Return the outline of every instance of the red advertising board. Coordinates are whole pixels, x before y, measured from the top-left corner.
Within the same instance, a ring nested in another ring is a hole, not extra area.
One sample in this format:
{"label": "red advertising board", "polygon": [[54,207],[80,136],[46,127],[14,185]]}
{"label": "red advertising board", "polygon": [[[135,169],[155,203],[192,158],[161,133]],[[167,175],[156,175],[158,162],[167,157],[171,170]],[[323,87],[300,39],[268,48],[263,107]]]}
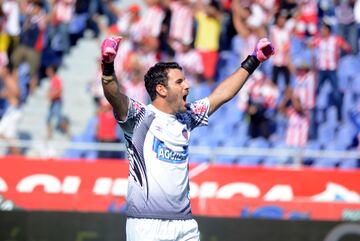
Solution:
{"label": "red advertising board", "polygon": [[[238,217],[267,217],[288,219],[295,218],[326,220],[360,219],[360,171],[321,170],[313,169],[286,169],[248,168],[233,166],[222,166],[203,164],[190,166],[190,181],[192,208],[195,215]],[[21,157],[5,157],[0,160],[0,196],[15,203],[16,207],[28,210],[46,210],[91,211],[102,212],[106,211],[119,212],[123,211],[127,189],[128,164],[127,160],[100,160],[91,163],[84,160],[73,161],[61,160],[32,160]]]}

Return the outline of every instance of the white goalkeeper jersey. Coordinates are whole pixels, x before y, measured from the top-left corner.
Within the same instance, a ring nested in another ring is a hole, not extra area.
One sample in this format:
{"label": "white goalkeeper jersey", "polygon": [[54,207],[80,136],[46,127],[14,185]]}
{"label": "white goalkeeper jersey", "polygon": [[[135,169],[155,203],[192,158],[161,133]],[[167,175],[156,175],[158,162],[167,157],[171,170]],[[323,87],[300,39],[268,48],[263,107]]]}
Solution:
{"label": "white goalkeeper jersey", "polygon": [[129,176],[127,200],[127,216],[135,218],[169,219],[178,220],[188,219],[192,218],[190,203],[189,191],[188,148],[190,133],[195,127],[207,125],[208,119],[209,102],[207,98],[191,103],[187,104],[187,112],[172,115],[162,112],[151,105],[147,106],[129,98],[129,104],[127,117],[125,121],[121,121],[115,112],[115,116],[123,130],[126,142],[130,166],[129,171]]}

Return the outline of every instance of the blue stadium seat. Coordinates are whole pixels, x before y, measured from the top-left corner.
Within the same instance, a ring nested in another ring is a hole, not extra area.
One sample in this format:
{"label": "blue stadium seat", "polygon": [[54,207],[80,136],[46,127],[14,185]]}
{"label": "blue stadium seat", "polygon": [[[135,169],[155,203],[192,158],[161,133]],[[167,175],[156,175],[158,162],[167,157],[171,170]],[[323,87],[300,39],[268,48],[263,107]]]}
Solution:
{"label": "blue stadium seat", "polygon": [[355,92],[353,93],[360,94],[360,76],[358,75],[357,75],[353,77],[353,84],[351,89]]}
{"label": "blue stadium seat", "polygon": [[339,164],[339,168],[342,169],[352,170],[356,169],[360,167],[359,164],[360,163],[357,159],[353,158],[349,158],[341,160]]}
{"label": "blue stadium seat", "polygon": [[235,159],[236,159],[234,156],[230,155],[217,155],[215,159],[214,163],[219,164],[224,164],[231,165],[235,163]]}
{"label": "blue stadium seat", "polygon": [[317,137],[318,135],[318,140],[321,144],[325,144],[329,142],[330,141],[332,141],[335,137],[336,126],[332,123],[323,123],[318,126],[318,132]]}
{"label": "blue stadium seat", "polygon": [[[244,156],[238,159],[237,162],[239,165],[250,166],[259,165],[265,158],[265,156],[263,155],[258,155],[260,156],[254,155],[246,155],[248,156]],[[269,148],[270,144],[269,143],[265,138],[259,137],[258,138],[250,139],[248,142],[248,143],[247,147],[252,148]]]}
{"label": "blue stadium seat", "polygon": [[342,113],[343,121],[345,122],[349,122],[349,114],[348,116],[349,111],[350,111],[356,107],[357,102],[354,94],[349,91],[348,91],[344,93],[342,109]]}
{"label": "blue stadium seat", "polygon": [[268,167],[274,167],[283,165],[283,163],[280,159],[279,157],[271,156],[270,157],[266,157],[263,162],[262,165]]}
{"label": "blue stadium seat", "polygon": [[226,147],[242,147],[246,146],[247,141],[248,143],[249,137],[246,135],[241,135],[233,134],[229,136],[229,137],[224,140],[224,142],[223,146]]}
{"label": "blue stadium seat", "polygon": [[[71,141],[71,142],[75,143],[79,142],[79,143],[83,142],[90,143],[95,143],[96,131],[96,126],[98,122],[97,117],[95,116],[88,121],[87,125],[82,133],[73,137]],[[97,157],[97,151],[89,150],[81,150],[69,148],[64,152],[63,157],[72,159],[73,158],[79,158],[96,159]]]}
{"label": "blue stadium seat", "polygon": [[201,99],[207,96],[211,93],[212,89],[206,82],[202,82],[204,83],[200,83],[197,85],[195,85],[191,87],[191,90],[189,94],[189,101],[193,101]]}
{"label": "blue stadium seat", "polygon": [[209,162],[209,156],[205,154],[197,154],[193,153],[195,154],[190,154],[189,157],[189,163],[200,163]]}
{"label": "blue stadium seat", "polygon": [[[263,164],[265,166],[271,167],[274,166],[280,166],[289,163],[290,159],[289,157],[275,156],[269,156],[264,159]],[[272,144],[272,148],[276,150],[277,149],[285,149],[287,148],[286,143],[282,140],[278,140],[280,141],[277,141]]]}
{"label": "blue stadium seat", "polygon": [[[324,88],[322,88],[322,91],[321,90],[318,96],[317,94],[316,101],[316,107],[319,109],[324,110],[328,105],[328,93],[325,92],[327,91],[323,91]],[[323,85],[326,86],[326,84]]]}
{"label": "blue stadium seat", "polygon": [[350,146],[352,142],[354,137],[356,134],[356,130],[354,126],[350,123],[345,123],[343,124],[338,126],[338,129],[336,133],[335,140],[338,146],[343,147],[341,148],[345,149]]}
{"label": "blue stadium seat", "polygon": [[326,109],[326,123],[329,125],[336,126],[338,124],[337,117],[337,111],[335,106],[331,106]]}
{"label": "blue stadium seat", "polygon": [[318,158],[316,159],[315,159],[313,164],[312,165],[313,168],[321,168],[319,169],[328,168],[336,168],[337,164],[341,161],[340,160],[339,158]]}
{"label": "blue stadium seat", "polygon": [[[309,140],[307,144],[304,149],[306,150],[315,151],[321,150],[322,147],[320,143],[316,140]],[[309,157],[304,157],[303,160],[304,165],[311,165],[313,163],[314,159],[315,158]]]}
{"label": "blue stadium seat", "polygon": [[[334,168],[341,162],[341,158],[335,157],[327,157],[325,158],[317,158],[314,160],[313,167],[318,168]],[[331,151],[345,151],[345,147],[338,145],[336,140],[332,140],[324,144],[324,150]]]}

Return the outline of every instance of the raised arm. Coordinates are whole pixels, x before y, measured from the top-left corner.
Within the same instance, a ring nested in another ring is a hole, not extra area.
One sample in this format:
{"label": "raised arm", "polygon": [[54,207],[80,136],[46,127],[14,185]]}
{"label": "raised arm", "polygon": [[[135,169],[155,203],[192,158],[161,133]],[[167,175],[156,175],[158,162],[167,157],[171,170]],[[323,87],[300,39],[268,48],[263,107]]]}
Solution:
{"label": "raised arm", "polygon": [[101,48],[102,66],[102,79],[101,77],[103,89],[106,98],[112,106],[118,116],[121,120],[125,120],[127,115],[128,109],[128,105],[129,101],[127,96],[125,94],[121,93],[118,82],[114,73],[114,60],[122,37],[111,37],[105,39],[102,44]]}
{"label": "raised arm", "polygon": [[241,64],[241,67],[239,68],[232,74],[218,85],[218,87],[212,92],[208,98],[210,103],[210,109],[208,114],[211,115],[215,111],[223,104],[233,98],[238,92],[247,80],[248,76],[252,74],[256,68],[260,65],[260,63],[268,59],[272,55],[274,54],[274,50],[269,40],[263,38],[257,43],[253,53],[246,58]]}

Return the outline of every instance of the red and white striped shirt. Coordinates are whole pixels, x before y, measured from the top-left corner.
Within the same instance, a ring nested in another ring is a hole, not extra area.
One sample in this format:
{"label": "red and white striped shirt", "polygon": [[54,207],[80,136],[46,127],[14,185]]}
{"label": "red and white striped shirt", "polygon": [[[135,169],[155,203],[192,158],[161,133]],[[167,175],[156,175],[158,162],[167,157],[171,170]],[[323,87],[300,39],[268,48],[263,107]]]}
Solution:
{"label": "red and white striped shirt", "polygon": [[315,106],[315,100],[316,82],[315,73],[312,71],[307,71],[307,72],[300,74],[296,74],[295,77],[294,94],[299,98],[302,105],[305,109],[309,110],[314,108]]}
{"label": "red and white striped shirt", "polygon": [[184,69],[185,76],[189,82],[190,86],[194,85],[197,80],[197,78],[196,80],[198,74],[202,74],[204,70],[202,59],[199,53],[196,49],[192,49],[186,52],[176,52],[175,59],[174,57],[175,62],[179,63]]}
{"label": "red and white striped shirt", "polygon": [[319,70],[336,70],[338,66],[340,54],[341,46],[347,45],[347,44],[344,39],[338,36],[332,35],[326,38],[322,37],[318,37],[313,40],[313,44],[317,47],[318,51],[317,58],[317,66]]}
{"label": "red and white striped shirt", "polygon": [[307,115],[301,115],[297,112],[291,107],[290,107],[287,112],[288,120],[288,124],[286,132],[285,141],[287,146],[292,147],[304,147],[307,143],[308,139],[309,125],[309,119]]}
{"label": "red and white striped shirt", "polygon": [[148,102],[148,95],[145,86],[143,82],[138,83],[134,83],[129,80],[123,84],[123,85],[126,95],[131,98],[142,103],[147,104]]}
{"label": "red and white striped shirt", "polygon": [[279,91],[276,85],[261,72],[257,70],[250,78],[246,83],[244,87],[243,86],[244,90],[239,92],[238,107],[241,111],[245,111],[250,98],[252,102],[260,103],[266,108],[275,108],[279,95]]}
{"label": "red and white striped shirt", "polygon": [[303,0],[303,2],[300,6],[299,13],[300,11],[300,15],[302,15],[304,17],[312,18],[317,16],[318,12],[317,1],[313,0]]}
{"label": "red and white striped shirt", "polygon": [[75,5],[75,1],[71,0],[60,0],[55,3],[53,11],[54,11],[54,24],[63,23],[69,23],[73,16]]}
{"label": "red and white striped shirt", "polygon": [[170,8],[172,12],[171,20],[170,25],[170,37],[181,42],[186,43],[191,43],[193,40],[193,29],[194,23],[193,12],[190,6],[179,2],[180,1],[175,1],[170,4]]}
{"label": "red and white striped shirt", "polygon": [[286,66],[288,63],[288,54],[290,47],[291,39],[290,30],[284,27],[285,28],[280,28],[276,25],[270,28],[270,37],[275,50],[276,50],[274,56],[272,57],[272,61],[273,65],[278,66]]}
{"label": "red and white striped shirt", "polygon": [[164,12],[161,7],[157,5],[154,5],[149,7],[146,11],[145,15],[142,17],[141,22],[141,36],[142,38],[151,37],[158,37],[160,33],[161,29],[162,22],[165,16]]}

